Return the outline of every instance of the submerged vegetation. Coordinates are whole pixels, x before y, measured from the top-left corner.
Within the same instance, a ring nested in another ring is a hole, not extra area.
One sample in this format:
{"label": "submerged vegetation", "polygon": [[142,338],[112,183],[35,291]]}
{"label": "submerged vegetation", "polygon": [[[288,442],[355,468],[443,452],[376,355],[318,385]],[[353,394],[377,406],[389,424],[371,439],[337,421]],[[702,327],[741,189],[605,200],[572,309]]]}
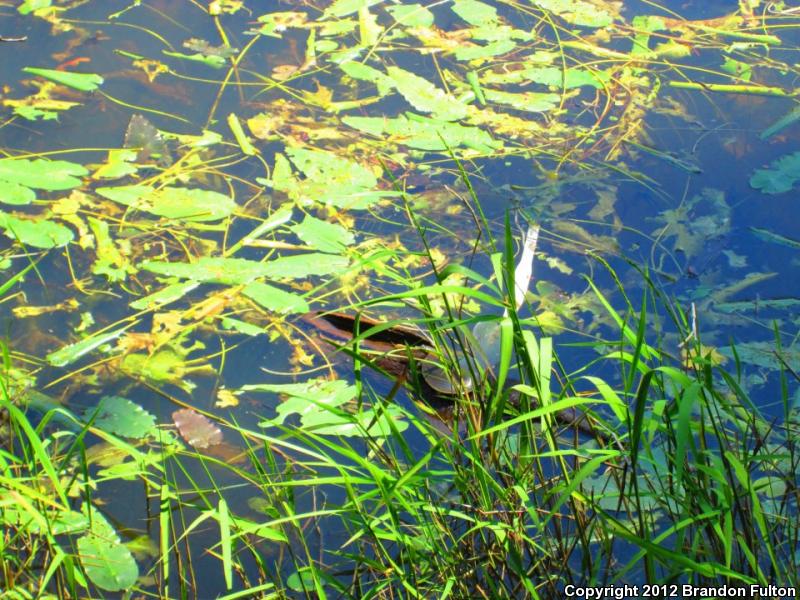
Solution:
{"label": "submerged vegetation", "polygon": [[[797,587],[800,558],[798,483],[800,404],[799,297],[785,282],[797,277],[800,239],[780,220],[741,216],[743,200],[730,191],[724,167],[708,168],[702,145],[713,139],[759,202],[778,201],[800,181],[800,154],[783,149],[797,137],[798,11],[781,2],[741,0],[735,13],[689,18],[657,4],[570,0],[399,2],[344,0],[275,3],[177,0],[107,3],[94,0],[0,0],[4,41],[0,171],[0,311],[5,325],[0,378],[0,598],[159,597],[560,598],[566,585],[678,584]],[[316,317],[342,313],[350,330],[334,339]]]}

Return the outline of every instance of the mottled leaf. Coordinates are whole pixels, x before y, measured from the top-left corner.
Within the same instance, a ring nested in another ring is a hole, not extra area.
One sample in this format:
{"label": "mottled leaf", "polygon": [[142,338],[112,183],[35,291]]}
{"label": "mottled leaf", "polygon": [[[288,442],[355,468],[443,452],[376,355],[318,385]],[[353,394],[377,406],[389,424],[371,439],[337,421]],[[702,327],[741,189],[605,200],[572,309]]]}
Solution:
{"label": "mottled leaf", "polygon": [[196,448],[202,449],[219,444],[223,441],[223,435],[218,426],[205,416],[191,409],[182,409],[172,413],[172,419],[179,433],[184,440],[191,445]]}
{"label": "mottled leaf", "polygon": [[97,414],[93,423],[95,427],[123,437],[138,439],[142,439],[153,433],[155,429],[155,417],[138,405],[125,398],[116,396],[104,396],[99,402],[97,407],[87,409],[84,414],[84,420],[88,421],[93,416]]}

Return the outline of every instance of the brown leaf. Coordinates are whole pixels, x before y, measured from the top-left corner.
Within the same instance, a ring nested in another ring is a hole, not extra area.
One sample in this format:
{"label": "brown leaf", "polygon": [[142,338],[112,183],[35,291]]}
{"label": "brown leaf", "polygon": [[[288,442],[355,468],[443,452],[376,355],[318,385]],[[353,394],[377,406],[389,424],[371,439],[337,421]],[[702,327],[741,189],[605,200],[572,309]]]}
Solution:
{"label": "brown leaf", "polygon": [[223,440],[223,435],[221,431],[210,419],[191,409],[182,409],[172,413],[173,421],[177,428],[182,438],[188,443],[196,448],[201,449],[220,444]]}

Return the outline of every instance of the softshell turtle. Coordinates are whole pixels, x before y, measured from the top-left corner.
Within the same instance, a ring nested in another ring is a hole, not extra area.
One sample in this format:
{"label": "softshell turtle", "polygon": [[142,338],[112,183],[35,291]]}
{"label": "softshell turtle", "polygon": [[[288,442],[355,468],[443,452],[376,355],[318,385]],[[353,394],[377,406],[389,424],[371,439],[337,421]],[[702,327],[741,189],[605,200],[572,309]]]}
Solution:
{"label": "softshell turtle", "polygon": [[[501,319],[481,321],[474,325],[466,337],[467,356],[459,356],[458,380],[456,385],[438,360],[435,345],[427,332],[413,325],[384,323],[361,315],[357,317],[341,313],[316,313],[307,316],[306,320],[313,324],[321,331],[339,340],[358,338],[360,348],[377,353],[375,362],[389,372],[401,376],[406,375],[413,359],[422,382],[428,389],[428,396],[441,400],[452,399],[465,392],[474,391],[475,383],[470,375],[470,362],[482,374],[492,378],[499,367],[501,348]],[[532,266],[540,227],[533,225],[527,231],[520,260],[515,270],[515,301],[518,309],[523,304],[532,276]],[[607,437],[587,423],[584,415],[572,409],[556,412],[556,419],[593,436]],[[517,392],[512,392],[511,402],[517,402],[519,398]]]}

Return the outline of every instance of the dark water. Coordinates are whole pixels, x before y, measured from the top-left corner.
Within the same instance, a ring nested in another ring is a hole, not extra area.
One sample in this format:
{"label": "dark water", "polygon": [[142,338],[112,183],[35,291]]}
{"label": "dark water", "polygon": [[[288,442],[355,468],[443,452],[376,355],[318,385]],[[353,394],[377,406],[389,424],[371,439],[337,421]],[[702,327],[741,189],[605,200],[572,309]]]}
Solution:
{"label": "dark water", "polygon": [[[800,240],[800,209],[796,191],[767,196],[749,185],[754,170],[798,149],[799,124],[765,141],[759,134],[796,105],[792,99],[671,89],[663,91],[659,109],[642,114],[639,148],[628,146],[624,169],[607,167],[603,160],[608,148],[596,153],[578,151],[553,182],[543,173],[555,170],[558,162],[549,156],[514,156],[465,162],[495,235],[502,236],[504,215],[510,210],[512,221],[535,215],[543,221],[540,256],[559,259],[574,270],[567,275],[539,260],[535,277],[573,295],[586,291],[578,274],[599,266],[586,257],[587,244],[566,223],[574,223],[617,249],[606,254],[637,303],[638,280],[625,258],[651,270],[666,295],[688,311],[694,302],[704,343],[723,348],[733,339],[740,343],[774,342],[776,328],[791,365],[798,370],[798,313],[742,308],[728,312],[718,310],[721,302],[800,298],[800,256],[797,249],[764,240],[753,228]],[[166,60],[161,50],[183,50],[180,44],[190,36],[220,43],[215,23],[191,2],[164,0],[133,6],[126,2],[89,2],[68,12],[68,18],[85,33],[56,32],[42,19],[18,15],[11,5],[0,4],[2,36],[28,36],[28,42],[0,44],[0,78],[9,88],[6,97],[23,96],[22,66],[53,66],[78,57],[89,59],[74,69],[104,74],[102,91],[77,96],[81,104],[51,121],[11,120],[6,108],[0,134],[0,147],[10,155],[26,152],[57,152],[51,156],[86,163],[103,161],[106,149],[121,147],[130,116],[143,113],[159,130],[196,135],[207,127],[232,140],[225,118],[233,111],[243,120],[264,109],[262,104],[281,96],[280,89],[265,90],[256,77],[248,77],[246,86],[231,85],[220,94],[217,82],[227,72],[180,60],[169,63],[181,77],[163,75],[149,83],[120,51]],[[292,381],[291,377],[265,373],[292,373],[291,348],[280,339],[268,343],[262,336],[242,343],[227,356],[223,377],[196,377],[197,386],[188,396],[172,385],[164,388],[204,410],[214,410],[215,391],[222,385],[232,390],[249,383]],[[57,314],[26,320],[12,318],[7,303],[0,306],[4,329],[12,347],[39,356],[70,340],[79,315]],[[167,423],[174,407],[168,400],[123,378],[96,386],[67,387],[62,383],[46,391],[65,397],[76,412],[94,404],[100,395],[117,393],[128,396]],[[433,240],[452,253],[452,260],[467,259],[475,229],[465,211],[450,217],[440,208],[423,207],[420,212]],[[25,303],[36,306],[60,302],[74,282],[60,252],[53,251],[38,265],[47,285],[27,279]],[[282,40],[261,38],[242,63],[248,74],[267,73],[275,66],[303,61],[304,39],[287,35]],[[106,491],[109,514],[130,530],[153,530],[144,510],[144,492],[137,484],[119,484]],[[366,211],[355,216],[356,227],[362,236],[400,236],[411,248],[420,246],[400,209],[386,209],[379,220]],[[293,3],[245,2],[247,10],[221,19],[232,47],[244,48],[255,16],[278,10],[306,10]],[[766,413],[778,417],[776,364],[762,361],[746,367],[752,394]],[[129,313],[126,298],[90,294],[81,299],[98,323],[109,324]],[[414,192],[442,188],[466,194],[451,160],[443,155],[443,167],[412,182]],[[272,416],[277,396],[246,397],[232,413],[242,426],[255,426],[261,416]],[[217,558],[199,553],[194,566],[199,576],[198,586],[208,598],[224,591]],[[254,192],[243,183],[266,175],[262,164],[252,159],[224,169],[241,199]],[[708,19],[733,11],[737,2],[685,2],[675,9],[687,18]],[[585,311],[566,327],[578,333],[557,335],[556,344],[580,341],[598,316]],[[797,61],[797,34],[781,34],[783,44],[772,53],[777,60]],[[428,59],[398,58],[398,64],[436,81],[435,65]],[[296,84],[295,89],[313,92],[318,84],[335,86],[336,74],[321,72]],[[743,281],[753,273],[765,273],[763,280],[710,303],[714,292]],[[396,98],[355,111],[363,116],[395,113],[401,101]],[[233,509],[247,514],[248,489],[233,489],[228,500]],[[320,500],[310,491],[299,491],[296,512],[310,510]],[[579,349],[561,355],[569,367],[578,367],[590,353]],[[717,64],[720,56],[704,53],[690,60],[699,70]],[[336,549],[345,532],[330,531],[315,542]],[[383,395],[392,383],[369,373],[365,381]],[[662,333],[677,355],[680,338],[667,323]],[[623,15],[653,12],[647,3],[630,2]],[[489,260],[480,255],[468,264],[486,275],[490,273]],[[65,372],[49,368],[39,380],[44,387]],[[218,486],[237,483],[222,470],[213,472]],[[606,212],[598,208],[598,189],[614,202]],[[195,544],[215,541],[217,533],[211,527],[207,537],[197,536]],[[677,247],[675,234],[692,243],[691,249]],[[337,372],[347,378],[349,362],[340,361]],[[266,157],[281,144],[260,144]],[[443,223],[456,237],[433,230]],[[111,23],[107,15],[131,8]],[[600,284],[611,285],[608,275],[598,274]],[[259,251],[247,251],[242,256],[259,258]],[[268,191],[257,202],[272,203]],[[771,85],[791,86],[785,81],[766,81]],[[340,500],[331,489],[327,502]],[[593,100],[584,93],[574,103]],[[674,225],[662,230],[670,217]],[[138,328],[148,330],[147,319]],[[236,154],[235,144],[225,150]]]}

